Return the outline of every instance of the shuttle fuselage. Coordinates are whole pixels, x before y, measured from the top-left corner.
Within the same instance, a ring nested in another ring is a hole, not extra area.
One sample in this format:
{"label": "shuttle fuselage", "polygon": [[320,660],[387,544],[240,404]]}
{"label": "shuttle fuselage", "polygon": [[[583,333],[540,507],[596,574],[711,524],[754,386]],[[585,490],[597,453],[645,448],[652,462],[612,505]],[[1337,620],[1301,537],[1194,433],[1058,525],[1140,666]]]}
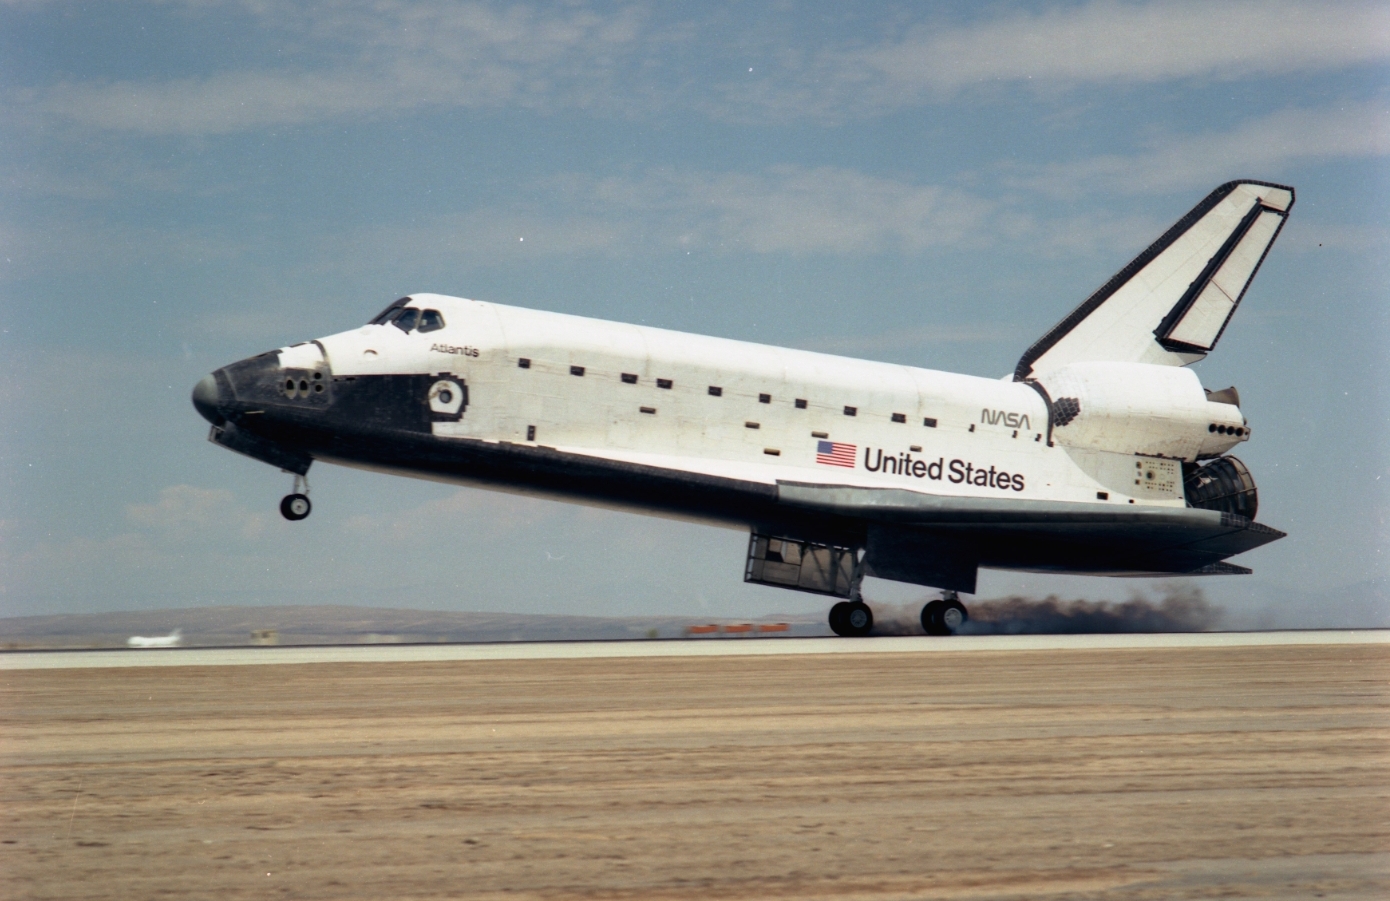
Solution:
{"label": "shuttle fuselage", "polygon": [[[1236,406],[1208,402],[1193,372],[1140,364],[1128,367],[1142,390],[1142,377],[1181,382],[1194,415],[1171,423],[1150,455],[1141,446],[1116,452],[1095,448],[1096,440],[1068,443],[1068,429],[1050,428],[1047,394],[1029,384],[901,366],[420,293],[401,309],[434,310],[445,325],[437,331],[404,331],[387,321],[280,350],[278,368],[308,374],[312,388],[277,392],[278,406],[328,412],[341,403],[356,408],[332,429],[339,442],[353,432],[369,443],[380,430],[402,430],[441,439],[548,449],[564,454],[773,486],[784,481],[924,490],[942,496],[1093,502],[1103,493],[1109,503],[1185,507],[1178,463],[1222,453],[1245,439],[1245,422]],[[825,442],[841,447],[838,459],[821,451]],[[1186,426],[1186,441],[1174,440],[1170,430]],[[1159,478],[1134,477],[1146,464]],[[1113,426],[1121,444],[1126,423]],[[333,458],[330,446],[311,456]],[[327,398],[312,393],[321,382]],[[531,488],[521,479],[509,487]]]}

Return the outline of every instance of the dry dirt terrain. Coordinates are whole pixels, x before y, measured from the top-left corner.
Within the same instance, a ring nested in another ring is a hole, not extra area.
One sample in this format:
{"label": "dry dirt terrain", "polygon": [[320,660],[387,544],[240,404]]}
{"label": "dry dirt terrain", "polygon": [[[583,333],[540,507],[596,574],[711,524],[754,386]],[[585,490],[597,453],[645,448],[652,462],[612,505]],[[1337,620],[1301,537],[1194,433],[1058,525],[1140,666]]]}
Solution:
{"label": "dry dirt terrain", "polygon": [[704,658],[665,658],[0,671],[0,898],[22,898],[857,898],[1388,898],[1390,887],[1390,649],[1384,645]]}

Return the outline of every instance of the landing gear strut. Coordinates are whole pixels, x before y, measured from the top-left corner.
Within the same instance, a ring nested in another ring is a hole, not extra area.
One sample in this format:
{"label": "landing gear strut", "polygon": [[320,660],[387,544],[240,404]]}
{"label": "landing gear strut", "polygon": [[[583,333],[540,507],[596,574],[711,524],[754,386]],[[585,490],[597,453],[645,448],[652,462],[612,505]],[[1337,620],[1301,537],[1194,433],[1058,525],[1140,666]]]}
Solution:
{"label": "landing gear strut", "polygon": [[861,600],[860,587],[864,576],[862,563],[855,551],[855,560],[850,589],[850,599],[833,604],[829,614],[829,625],[835,634],[842,637],[863,637],[869,634],[873,626],[873,614],[869,607]]}
{"label": "landing gear strut", "polygon": [[921,614],[921,624],[928,635],[939,636],[953,635],[968,619],[968,613],[959,600],[957,592],[944,590],[942,599],[929,602],[923,608]]}
{"label": "landing gear strut", "polygon": [[280,504],[280,512],[285,519],[292,521],[298,521],[307,518],[312,510],[312,506],[308,496],[309,488],[307,476],[295,474],[292,492],[284,497]]}

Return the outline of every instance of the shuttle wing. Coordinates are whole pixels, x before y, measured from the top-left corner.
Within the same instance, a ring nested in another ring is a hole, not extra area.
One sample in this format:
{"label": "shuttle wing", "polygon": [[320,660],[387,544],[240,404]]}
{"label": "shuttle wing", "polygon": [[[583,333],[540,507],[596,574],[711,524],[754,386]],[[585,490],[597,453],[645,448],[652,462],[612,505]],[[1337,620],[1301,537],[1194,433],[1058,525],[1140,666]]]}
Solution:
{"label": "shuttle wing", "polygon": [[867,522],[865,563],[871,576],[974,593],[977,567],[999,565],[1014,569],[1123,575],[1232,573],[1249,571],[1221,561],[1282,537],[1284,533],[1239,516],[1198,508],[1136,507],[1034,500],[936,496],[898,489],[785,482],[778,482],[778,501],[786,505]]}
{"label": "shuttle wing", "polygon": [[1215,346],[1294,204],[1293,188],[1253,181],[1232,181],[1217,188],[1154,243],[1027,350],[1016,367],[1015,381],[1027,380],[1070,363],[1102,361],[1186,365],[1203,358]]}

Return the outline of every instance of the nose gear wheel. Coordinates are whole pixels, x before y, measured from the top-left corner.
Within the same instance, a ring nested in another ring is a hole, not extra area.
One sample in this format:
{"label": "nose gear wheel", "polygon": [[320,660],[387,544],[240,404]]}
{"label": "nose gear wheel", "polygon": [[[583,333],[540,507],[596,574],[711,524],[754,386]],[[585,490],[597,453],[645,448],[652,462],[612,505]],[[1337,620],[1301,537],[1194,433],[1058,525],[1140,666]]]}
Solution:
{"label": "nose gear wheel", "polygon": [[310,500],[306,495],[295,493],[284,497],[280,504],[280,512],[285,519],[292,521],[298,521],[304,519],[310,514],[312,507]]}
{"label": "nose gear wheel", "polygon": [[280,512],[285,519],[291,521],[299,521],[308,517],[312,510],[312,505],[308,495],[309,488],[307,477],[302,475],[295,475],[292,492],[284,497],[280,503]]}

